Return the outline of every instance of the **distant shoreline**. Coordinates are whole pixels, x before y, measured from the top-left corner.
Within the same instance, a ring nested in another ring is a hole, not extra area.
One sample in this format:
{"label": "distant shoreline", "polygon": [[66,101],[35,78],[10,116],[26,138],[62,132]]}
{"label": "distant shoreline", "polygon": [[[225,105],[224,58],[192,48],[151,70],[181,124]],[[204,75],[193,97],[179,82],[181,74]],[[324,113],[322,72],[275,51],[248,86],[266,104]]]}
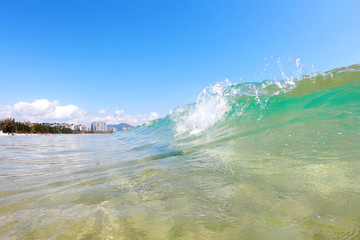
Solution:
{"label": "distant shoreline", "polygon": [[108,133],[60,133],[56,134],[50,133],[0,133],[0,137],[3,136],[39,136],[56,135],[93,135],[106,134],[110,134],[114,132],[110,132]]}

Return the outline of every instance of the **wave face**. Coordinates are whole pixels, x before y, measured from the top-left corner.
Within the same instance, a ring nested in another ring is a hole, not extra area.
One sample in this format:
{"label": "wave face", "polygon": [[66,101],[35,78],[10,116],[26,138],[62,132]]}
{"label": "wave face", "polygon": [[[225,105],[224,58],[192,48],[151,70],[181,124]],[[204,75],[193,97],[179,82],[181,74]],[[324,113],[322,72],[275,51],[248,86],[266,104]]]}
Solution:
{"label": "wave face", "polygon": [[[272,142],[274,148],[279,141],[301,141],[296,144],[299,148],[303,141],[316,140],[316,147],[309,142],[305,145],[310,145],[314,148],[321,148],[321,139],[325,139],[330,143],[337,144],[345,139],[352,138],[349,142],[349,147],[354,147],[358,142],[353,140],[357,139],[358,135],[360,91],[360,65],[355,65],[321,73],[315,73],[296,79],[288,79],[284,81],[265,81],[258,83],[249,83],[233,84],[226,80],[215,85],[204,89],[199,95],[196,103],[184,106],[175,110],[164,119],[154,122],[151,126],[165,122],[171,126],[175,137],[174,141],[189,139],[198,141],[220,143],[246,137],[246,141],[240,141],[244,143],[254,140]],[[263,144],[262,149],[269,144]],[[194,144],[190,140],[188,144]]]}
{"label": "wave face", "polygon": [[179,107],[163,118],[133,129],[110,135],[29,137],[0,138],[1,165],[0,176],[0,235],[6,238],[42,239],[57,238],[136,239],[360,239],[360,65],[354,65],[322,73],[310,74],[297,79],[234,84],[225,81],[204,89],[199,95],[195,103]]}

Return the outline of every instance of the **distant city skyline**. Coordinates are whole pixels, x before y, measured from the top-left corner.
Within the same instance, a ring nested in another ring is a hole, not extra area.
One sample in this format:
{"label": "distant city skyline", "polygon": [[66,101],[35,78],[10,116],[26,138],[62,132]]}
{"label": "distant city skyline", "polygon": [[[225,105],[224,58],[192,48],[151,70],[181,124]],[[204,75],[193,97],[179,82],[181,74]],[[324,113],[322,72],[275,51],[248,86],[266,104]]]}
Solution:
{"label": "distant city skyline", "polygon": [[137,125],[162,117],[175,108],[195,101],[202,89],[228,78],[232,82],[245,81],[249,82],[280,78],[283,69],[287,76],[296,76],[298,69],[296,59],[301,59],[303,72],[324,71],[339,67],[360,63],[360,34],[358,30],[360,2],[355,0],[335,1],[223,1],[107,1],[35,1],[0,1],[0,80],[1,84],[0,105],[0,118],[13,117],[20,121],[25,120],[37,122],[50,121],[71,122],[75,124],[90,124],[94,121],[103,121],[109,124],[127,123]]}

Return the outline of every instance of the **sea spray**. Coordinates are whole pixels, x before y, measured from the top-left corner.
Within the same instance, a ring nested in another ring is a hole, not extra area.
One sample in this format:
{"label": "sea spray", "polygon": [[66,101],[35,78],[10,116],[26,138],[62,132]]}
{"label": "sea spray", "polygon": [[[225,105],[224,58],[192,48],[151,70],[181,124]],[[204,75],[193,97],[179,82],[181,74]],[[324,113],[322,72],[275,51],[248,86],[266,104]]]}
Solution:
{"label": "sea spray", "polygon": [[229,93],[227,93],[227,89],[232,85],[227,79],[226,81],[218,83],[213,86],[205,88],[199,95],[195,104],[176,109],[171,115],[171,118],[176,122],[175,129],[177,134],[187,133],[192,134],[197,134],[205,130],[213,125],[217,122],[223,119],[224,115],[229,111],[230,107],[228,101]]}

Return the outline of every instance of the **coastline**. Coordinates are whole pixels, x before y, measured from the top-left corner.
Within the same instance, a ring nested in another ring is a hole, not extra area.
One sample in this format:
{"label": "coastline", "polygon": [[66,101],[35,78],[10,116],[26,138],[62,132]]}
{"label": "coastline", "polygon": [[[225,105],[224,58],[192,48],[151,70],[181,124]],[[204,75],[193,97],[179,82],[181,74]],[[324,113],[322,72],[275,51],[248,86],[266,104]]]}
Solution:
{"label": "coastline", "polygon": [[47,134],[31,133],[12,133],[14,134],[10,133],[0,133],[0,136],[30,136],[45,135],[56,135],[54,134]]}
{"label": "coastline", "polygon": [[61,133],[57,134],[47,133],[15,133],[0,133],[0,137],[3,136],[41,136],[58,135],[90,135],[107,134],[113,134],[111,133]]}

